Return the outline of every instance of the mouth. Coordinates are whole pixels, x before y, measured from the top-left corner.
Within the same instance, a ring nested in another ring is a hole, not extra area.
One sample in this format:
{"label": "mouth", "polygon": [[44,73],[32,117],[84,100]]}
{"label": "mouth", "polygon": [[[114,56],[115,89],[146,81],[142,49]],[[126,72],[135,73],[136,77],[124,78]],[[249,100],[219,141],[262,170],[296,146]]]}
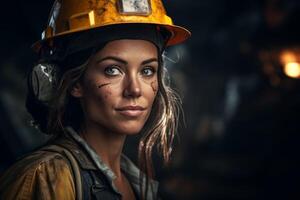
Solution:
{"label": "mouth", "polygon": [[146,109],[146,108],[139,106],[125,106],[123,107],[118,108],[115,110],[124,116],[129,117],[137,117],[143,114]]}

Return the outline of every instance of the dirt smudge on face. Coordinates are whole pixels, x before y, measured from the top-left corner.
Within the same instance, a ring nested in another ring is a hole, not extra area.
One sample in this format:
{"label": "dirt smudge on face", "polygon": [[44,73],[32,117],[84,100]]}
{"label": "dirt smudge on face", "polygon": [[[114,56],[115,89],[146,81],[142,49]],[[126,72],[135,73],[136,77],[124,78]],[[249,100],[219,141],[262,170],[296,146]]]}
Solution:
{"label": "dirt smudge on face", "polygon": [[[112,91],[111,91],[108,89],[106,89],[104,95],[104,99],[108,99],[110,95],[111,96],[112,95]],[[103,84],[97,85],[97,87],[98,89],[108,85],[112,83],[105,83]]]}
{"label": "dirt smudge on face", "polygon": [[151,87],[154,93],[158,92],[157,91],[157,85],[155,81],[151,82]]}
{"label": "dirt smudge on face", "polygon": [[106,84],[101,84],[96,87],[101,88],[102,88],[102,87],[110,84],[112,83],[104,83]]}

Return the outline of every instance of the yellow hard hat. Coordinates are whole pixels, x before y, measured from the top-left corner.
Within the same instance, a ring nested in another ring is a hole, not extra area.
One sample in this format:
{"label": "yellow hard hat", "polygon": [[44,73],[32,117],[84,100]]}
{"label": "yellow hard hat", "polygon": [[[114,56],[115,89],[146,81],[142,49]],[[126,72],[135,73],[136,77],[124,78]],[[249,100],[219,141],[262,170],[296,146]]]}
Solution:
{"label": "yellow hard hat", "polygon": [[43,43],[49,43],[52,39],[78,32],[97,28],[119,24],[134,24],[138,23],[145,24],[152,24],[160,26],[158,27],[163,27],[170,32],[170,37],[165,46],[175,45],[184,41],[192,34],[188,30],[182,27],[174,25],[171,18],[167,15],[161,0],[56,0],[50,13],[47,27],[42,34],[42,39],[33,45],[33,49],[38,52]]}

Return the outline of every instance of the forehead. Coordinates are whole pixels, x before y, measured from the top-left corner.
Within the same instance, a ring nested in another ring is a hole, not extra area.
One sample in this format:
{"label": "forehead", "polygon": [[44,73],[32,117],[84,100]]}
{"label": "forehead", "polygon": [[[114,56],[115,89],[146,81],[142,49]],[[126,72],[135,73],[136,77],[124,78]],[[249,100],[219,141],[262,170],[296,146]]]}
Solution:
{"label": "forehead", "polygon": [[152,42],[144,40],[128,39],[122,39],[120,40],[116,40],[109,42],[101,49],[97,52],[96,53],[96,57],[114,56],[125,57],[130,56],[130,57],[134,56],[145,57],[157,57],[158,52],[158,48]]}

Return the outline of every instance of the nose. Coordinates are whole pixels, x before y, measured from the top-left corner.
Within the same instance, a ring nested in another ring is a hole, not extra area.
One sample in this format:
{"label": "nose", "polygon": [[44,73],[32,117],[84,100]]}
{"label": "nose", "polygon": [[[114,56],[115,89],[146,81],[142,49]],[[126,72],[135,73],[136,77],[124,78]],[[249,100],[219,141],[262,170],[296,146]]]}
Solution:
{"label": "nose", "polygon": [[125,82],[125,87],[123,93],[124,97],[129,98],[136,98],[141,96],[141,86],[137,76],[135,75],[128,75]]}

